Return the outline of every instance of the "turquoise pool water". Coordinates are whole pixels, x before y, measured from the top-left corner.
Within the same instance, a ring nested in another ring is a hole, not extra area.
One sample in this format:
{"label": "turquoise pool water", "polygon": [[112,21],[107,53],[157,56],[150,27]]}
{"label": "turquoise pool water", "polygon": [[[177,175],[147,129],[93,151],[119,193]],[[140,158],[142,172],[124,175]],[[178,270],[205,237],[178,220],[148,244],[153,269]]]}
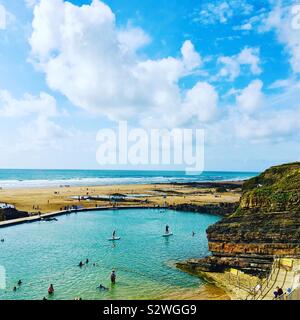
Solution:
{"label": "turquoise pool water", "polygon": [[[6,242],[0,243],[0,264],[6,269],[6,290],[0,290],[0,299],[41,299],[46,296],[49,283],[54,283],[55,292],[51,299],[73,299],[78,296],[87,299],[154,299],[168,295],[185,288],[194,288],[201,284],[201,279],[189,275],[174,268],[174,262],[189,258],[205,256],[208,252],[205,230],[210,225],[218,221],[219,217],[210,215],[168,210],[150,209],[128,209],[124,210],[91,211],[57,217],[59,221],[30,223],[7,228],[0,230],[0,238],[4,238]],[[117,273],[117,283],[111,287],[109,276],[113,267]],[[175,235],[168,238],[161,237],[167,223]],[[113,228],[122,239],[113,243],[107,240],[111,235]],[[100,284],[110,287],[108,292],[101,292],[95,288]],[[89,264],[81,268],[77,266],[80,261],[89,258]],[[20,278],[24,282],[14,293],[12,289]],[[196,231],[196,235],[192,238],[192,231]]]}

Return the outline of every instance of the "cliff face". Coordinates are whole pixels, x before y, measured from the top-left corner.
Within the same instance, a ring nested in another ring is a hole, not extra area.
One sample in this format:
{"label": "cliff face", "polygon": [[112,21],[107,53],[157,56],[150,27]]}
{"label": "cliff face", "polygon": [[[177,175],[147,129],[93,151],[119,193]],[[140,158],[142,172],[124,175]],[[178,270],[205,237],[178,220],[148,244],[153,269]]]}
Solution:
{"label": "cliff face", "polygon": [[17,210],[14,208],[6,208],[4,209],[0,209],[0,221],[15,219],[26,217],[28,217],[29,216],[27,212]]}
{"label": "cliff face", "polygon": [[197,261],[197,268],[204,271],[219,271],[229,267],[234,267],[250,273],[262,274],[266,273],[273,259],[273,255],[300,255],[300,163],[293,163],[272,167],[257,177],[251,179],[244,183],[243,188],[243,192],[238,209],[234,213],[211,226],[207,230],[207,234],[209,245],[209,249],[212,253],[211,257],[201,259]]}
{"label": "cliff face", "polygon": [[227,216],[231,214],[236,210],[239,205],[238,202],[229,203],[221,202],[222,203],[210,204],[197,205],[193,204],[182,204],[172,205],[168,207],[171,209],[181,211],[198,212],[202,213],[204,212],[210,214],[218,215],[223,216]]}

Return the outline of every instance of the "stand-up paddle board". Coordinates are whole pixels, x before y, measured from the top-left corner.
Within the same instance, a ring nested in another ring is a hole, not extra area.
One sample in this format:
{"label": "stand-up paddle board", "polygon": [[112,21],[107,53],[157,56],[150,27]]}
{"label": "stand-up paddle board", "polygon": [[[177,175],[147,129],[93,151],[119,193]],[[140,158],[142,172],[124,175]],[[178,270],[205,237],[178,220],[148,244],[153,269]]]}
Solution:
{"label": "stand-up paddle board", "polygon": [[109,238],[108,241],[112,241],[119,240],[122,238],[120,237],[115,237],[113,238]]}
{"label": "stand-up paddle board", "polygon": [[168,237],[173,235],[173,233],[169,233],[168,234],[164,234],[161,236],[165,237]]}

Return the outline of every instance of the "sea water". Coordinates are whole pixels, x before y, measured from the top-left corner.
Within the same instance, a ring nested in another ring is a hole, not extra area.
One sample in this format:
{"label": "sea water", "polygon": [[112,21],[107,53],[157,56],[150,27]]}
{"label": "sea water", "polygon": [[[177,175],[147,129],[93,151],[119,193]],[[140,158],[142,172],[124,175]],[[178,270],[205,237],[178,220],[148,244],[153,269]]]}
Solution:
{"label": "sea water", "polygon": [[250,178],[259,174],[252,172],[212,172],[206,171],[201,174],[188,175],[181,171],[147,171],[107,170],[44,170],[0,169],[0,187],[5,188],[49,187],[62,185],[79,186],[86,186],[126,184],[168,183],[177,182],[191,182],[210,181],[241,180]]}
{"label": "sea water", "polygon": [[[84,299],[154,299],[167,296],[188,288],[195,288],[204,283],[201,279],[190,275],[175,268],[175,263],[186,259],[203,257],[208,254],[207,240],[205,231],[208,226],[219,220],[218,216],[203,214],[160,209],[120,209],[118,210],[90,211],[71,214],[57,217],[58,221],[29,223],[0,229],[0,237],[6,240],[0,243],[0,265],[5,269],[6,277],[6,290],[0,290],[0,299],[41,299],[45,297],[51,299],[73,299],[78,296]],[[116,270],[117,278],[115,286],[110,284],[110,273],[112,269]],[[108,240],[115,229],[122,240],[113,242]],[[162,237],[167,223],[174,235],[167,238]],[[52,297],[48,297],[47,290],[50,283],[54,284],[55,292]],[[107,287],[109,291],[100,291],[96,288],[100,283]],[[21,278],[23,284],[13,293],[13,288]],[[80,268],[78,263],[89,258],[89,263]]]}

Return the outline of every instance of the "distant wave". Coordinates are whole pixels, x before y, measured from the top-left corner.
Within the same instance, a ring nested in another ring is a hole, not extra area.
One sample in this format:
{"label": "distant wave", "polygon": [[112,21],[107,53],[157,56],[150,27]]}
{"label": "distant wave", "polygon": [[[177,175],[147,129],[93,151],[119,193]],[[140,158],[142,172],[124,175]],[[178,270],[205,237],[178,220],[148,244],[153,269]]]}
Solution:
{"label": "distant wave", "polygon": [[233,176],[223,175],[225,176],[220,175],[216,176],[212,175],[196,176],[150,176],[128,177],[112,177],[90,178],[72,178],[50,179],[12,180],[0,180],[0,187],[5,188],[29,188],[58,187],[62,185],[64,186],[68,185],[73,186],[87,186],[110,185],[138,184],[146,184],[184,182],[191,182],[224,181],[228,180],[235,181],[241,180],[249,178],[249,175],[244,175]]}

